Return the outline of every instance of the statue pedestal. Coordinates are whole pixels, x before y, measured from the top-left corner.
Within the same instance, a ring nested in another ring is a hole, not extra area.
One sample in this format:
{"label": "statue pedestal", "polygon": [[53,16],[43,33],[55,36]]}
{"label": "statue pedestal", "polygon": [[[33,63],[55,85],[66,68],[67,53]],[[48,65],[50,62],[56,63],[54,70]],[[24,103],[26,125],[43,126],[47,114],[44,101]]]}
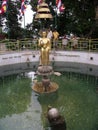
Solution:
{"label": "statue pedestal", "polygon": [[[51,49],[51,42],[50,38],[47,38],[47,32],[48,31],[44,30],[42,32],[42,38],[39,38],[38,45],[41,49],[40,50],[40,60],[39,64],[40,64],[38,68],[36,73],[38,73],[36,74],[42,76],[42,80],[43,81],[39,82],[34,83],[33,87],[31,88],[38,93],[49,93],[54,92],[58,89],[58,85],[55,83],[50,81],[49,76],[53,74],[54,74],[54,72],[52,66],[48,65],[50,64],[49,57],[49,53]],[[48,16],[47,13],[46,15]],[[36,18],[38,17],[37,15]]]}
{"label": "statue pedestal", "polygon": [[52,66],[39,66],[37,70],[37,74],[41,76],[42,76],[42,80],[43,81],[34,83],[33,87],[32,88],[35,92],[40,93],[52,93],[57,91],[58,89],[59,88],[57,83],[53,82],[51,82],[48,76],[53,74],[54,72]]}
{"label": "statue pedestal", "polygon": [[37,70],[37,74],[40,75],[45,76],[48,75],[46,76],[51,75],[53,74],[53,70],[52,66],[39,66]]}
{"label": "statue pedestal", "polygon": [[53,82],[50,82],[50,86],[48,88],[47,86],[47,91],[45,91],[45,87],[43,86],[42,82],[36,82],[32,87],[32,88],[35,92],[40,94],[41,93],[52,93],[57,91],[59,87],[57,83]]}

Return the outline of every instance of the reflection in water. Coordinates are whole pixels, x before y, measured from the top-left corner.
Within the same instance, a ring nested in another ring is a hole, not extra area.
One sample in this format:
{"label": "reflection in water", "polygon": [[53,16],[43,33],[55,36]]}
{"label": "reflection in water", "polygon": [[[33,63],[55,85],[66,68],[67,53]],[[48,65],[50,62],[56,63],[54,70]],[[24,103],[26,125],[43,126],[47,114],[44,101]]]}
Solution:
{"label": "reflection in water", "polygon": [[[50,80],[53,80],[59,84],[59,86],[58,95],[56,99],[53,97],[51,95],[47,97],[43,98],[45,96],[38,97],[41,98],[39,101],[42,107],[43,112],[42,115],[43,123],[45,128],[47,128],[49,127],[49,123],[48,122],[46,117],[45,119],[45,112],[47,112],[48,105],[55,107],[60,111],[61,115],[65,118],[67,126],[67,130],[73,130],[71,129],[78,130],[83,128],[83,130],[88,130],[97,129],[98,124],[97,119],[98,121],[98,95],[95,88],[96,84],[96,78],[92,76],[85,75],[72,73],[66,72],[67,73],[62,73],[62,76],[58,77],[52,76],[52,79]],[[54,100],[51,99],[53,99],[54,98]]]}
{"label": "reflection in water", "polygon": [[[38,97],[38,101],[39,101],[41,105],[46,105],[47,107],[50,103],[51,104],[57,100],[58,100],[58,91],[57,91],[53,93],[40,94]],[[52,99],[52,100],[51,101],[51,99]]]}
{"label": "reflection in water", "polygon": [[36,97],[34,91],[33,93],[30,85],[31,81],[32,80],[25,77],[18,75],[12,75],[14,76],[5,77],[2,79],[0,79],[0,130],[32,130],[32,127],[35,130],[43,130],[43,125],[42,127],[40,117],[41,113],[41,107],[37,100],[37,95]]}
{"label": "reflection in water", "polygon": [[57,82],[59,85],[59,89],[57,93],[39,95],[32,91],[31,86],[32,88],[32,83],[31,79],[19,74],[10,76],[2,77],[0,79],[0,130],[33,130],[31,129],[38,130],[50,130],[50,127],[48,122],[46,116],[47,109],[49,105],[56,108],[60,111],[61,115],[66,119],[67,129],[68,130],[97,130],[98,126],[98,94],[96,90],[96,86],[98,85],[98,81],[97,77],[79,74],[71,72],[62,72],[62,75],[58,77],[54,75],[51,77],[51,81]]}
{"label": "reflection in water", "polygon": [[[1,78],[0,81],[0,101],[1,99],[0,104],[0,118],[3,117],[5,117],[7,115],[17,114],[23,112],[27,109],[27,107],[30,102],[31,94],[32,94],[31,92],[31,88],[27,86],[31,85],[30,84],[30,79],[20,77],[19,75],[12,75],[14,76],[5,77]],[[3,113],[2,111],[3,109]]]}

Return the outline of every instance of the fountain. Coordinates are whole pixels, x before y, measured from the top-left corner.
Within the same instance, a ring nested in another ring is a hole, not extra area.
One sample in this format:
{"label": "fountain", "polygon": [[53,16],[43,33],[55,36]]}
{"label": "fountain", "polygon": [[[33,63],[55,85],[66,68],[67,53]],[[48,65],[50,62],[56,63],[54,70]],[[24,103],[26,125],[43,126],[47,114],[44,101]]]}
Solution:
{"label": "fountain", "polygon": [[[36,73],[42,79],[39,82],[36,80],[33,86],[31,80],[24,75],[31,71],[35,72],[36,64],[33,58],[32,59],[33,63],[29,63],[29,66],[27,63],[21,64],[19,59],[20,64],[8,65],[0,66],[0,128],[3,130],[5,129],[10,130],[28,130],[26,129],[33,130],[31,129],[38,130],[49,129],[54,130],[58,130],[66,129],[66,125],[67,123],[67,129],[70,130],[74,129],[76,130],[83,129],[88,130],[92,130],[98,129],[98,90],[98,66],[92,66],[88,64],[85,65],[80,63],[78,64],[72,63],[67,63],[67,60],[62,62],[60,60],[59,62],[55,60],[55,65],[54,63],[55,71],[50,64],[49,55],[44,55],[50,52],[51,48],[50,40],[44,37],[39,40],[39,47],[41,47],[40,60]],[[1,63],[10,60],[10,61],[18,57],[24,60],[23,51],[21,55],[11,55],[7,57],[7,55],[1,55]],[[58,77],[54,76],[56,70],[62,72],[62,76]],[[73,56],[65,53],[65,57],[69,57]],[[57,83],[60,83],[60,87],[59,92],[57,91],[59,87]],[[53,106],[47,111],[47,106]],[[46,47],[44,47],[43,43],[47,43],[44,45],[49,45]],[[47,119],[45,116],[45,110],[47,113]],[[29,73],[30,77],[34,73]],[[31,86],[33,89],[35,91],[31,91]],[[49,120],[49,126],[46,121]],[[38,96],[35,92],[39,93]],[[74,53],[76,58],[76,53]],[[55,81],[56,82],[52,82],[52,80]],[[57,120],[58,122],[54,121]],[[44,33],[45,36],[45,30]],[[62,52],[59,53],[62,54]],[[84,54],[83,57],[84,59]],[[65,121],[66,118],[66,122]]]}
{"label": "fountain", "polygon": [[39,39],[39,46],[41,47],[40,56],[40,63],[39,65],[36,73],[38,74],[36,75],[40,75],[42,78],[41,82],[35,82],[32,88],[35,92],[40,93],[49,93],[57,91],[58,87],[58,84],[54,82],[51,82],[50,78],[48,77],[53,74],[54,74],[54,72],[52,66],[50,64],[49,58],[49,54],[51,47],[51,42],[49,38],[46,38],[46,31],[43,31],[42,33],[43,37]]}
{"label": "fountain", "polygon": [[[54,72],[52,66],[50,64],[49,57],[49,53],[51,49],[51,40],[45,36],[47,36],[46,30],[43,30],[42,33],[42,38],[39,39],[39,47],[41,48],[40,55],[40,63],[36,73],[38,73],[36,74],[42,76],[42,81],[40,82],[35,82],[32,88],[35,92],[40,93],[48,93],[55,92],[58,88],[58,84],[54,82],[51,82],[49,76],[50,74],[51,76]],[[43,3],[39,5],[37,13],[35,17],[37,19],[44,19],[42,20],[50,19],[52,18],[52,14],[51,16],[50,11],[47,4],[46,5],[45,0]]]}
{"label": "fountain", "polygon": [[[51,82],[50,78],[48,77],[56,73],[53,70],[52,66],[50,64],[49,56],[51,48],[51,41],[48,37],[47,39],[47,34],[46,30],[43,30],[42,32],[42,36],[39,40],[38,44],[41,49],[40,50],[40,61],[36,74],[42,77],[41,80],[41,82],[36,81],[33,86],[32,88],[35,92],[40,93],[52,93],[57,91],[58,89],[59,88],[57,83],[55,82]],[[55,130],[55,129],[59,130],[60,129],[65,130],[66,130],[66,123],[64,119],[60,114],[56,108],[51,108],[47,113],[47,118],[50,124],[51,128],[51,129]],[[43,2],[38,9],[38,12],[36,16],[34,17],[37,18],[44,18],[44,19],[48,18],[52,18],[52,15],[51,15],[47,5],[45,2]],[[59,127],[59,129],[57,128]]]}

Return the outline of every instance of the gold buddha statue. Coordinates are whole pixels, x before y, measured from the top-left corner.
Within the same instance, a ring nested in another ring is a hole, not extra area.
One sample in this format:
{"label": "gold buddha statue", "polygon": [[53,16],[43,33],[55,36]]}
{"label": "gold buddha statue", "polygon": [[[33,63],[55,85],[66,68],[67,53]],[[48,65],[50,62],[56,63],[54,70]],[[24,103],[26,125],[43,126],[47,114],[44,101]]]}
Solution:
{"label": "gold buddha statue", "polygon": [[39,44],[38,42],[39,47],[41,47],[40,52],[40,65],[49,65],[49,52],[51,49],[51,41],[48,37],[47,39],[47,32],[46,31],[42,31],[42,36],[39,40]]}

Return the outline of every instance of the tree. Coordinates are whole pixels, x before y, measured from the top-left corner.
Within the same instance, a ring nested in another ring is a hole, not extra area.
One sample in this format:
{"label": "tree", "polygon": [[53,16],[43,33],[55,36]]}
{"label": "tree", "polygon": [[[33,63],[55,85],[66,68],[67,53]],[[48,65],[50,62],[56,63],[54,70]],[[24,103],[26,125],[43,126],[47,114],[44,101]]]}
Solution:
{"label": "tree", "polygon": [[[58,32],[59,30],[60,35],[63,35],[67,33],[68,34],[72,32],[73,33],[79,35],[77,36],[81,36],[88,37],[93,35],[91,34],[95,34],[94,35],[96,34],[94,33],[92,33],[96,30],[96,25],[95,16],[96,14],[95,9],[97,5],[98,7],[98,0],[92,0],[94,1],[90,0],[62,0],[62,4],[63,2],[65,6],[65,10],[63,14],[59,15],[58,16],[54,10],[55,5],[56,7],[56,0],[46,0],[46,3],[48,3],[50,9],[53,16],[53,21],[51,22],[53,25],[54,28],[56,23],[57,27],[56,25]],[[41,24],[40,20],[33,20],[32,25],[33,23],[32,27],[33,25],[33,31],[36,27],[39,31],[39,29],[41,25]],[[37,10],[37,8],[38,0],[31,0],[30,5],[31,3],[32,9],[32,10],[36,12]],[[47,28],[50,25],[49,20],[47,23]],[[97,34],[96,37],[98,37],[98,33],[96,33]],[[53,4],[50,4],[51,3]]]}
{"label": "tree", "polygon": [[[60,33],[62,36],[65,33],[71,33],[71,32],[76,34],[80,36],[82,35],[83,36],[87,36],[85,37],[92,36],[92,35],[93,32],[96,27],[95,16],[96,14],[95,9],[97,5],[98,7],[98,1],[96,0],[90,1],[92,0],[62,0],[62,1],[64,4],[66,8],[64,14],[62,15],[56,15],[56,19],[57,29]],[[45,1],[49,4],[51,1],[52,3],[52,7],[57,5],[55,3],[56,0],[47,0]],[[53,11],[53,7],[51,11],[54,17],[55,20],[55,13]]]}
{"label": "tree", "polygon": [[[0,14],[0,33],[2,33],[3,19],[4,21],[5,14]],[[2,0],[0,0],[0,10],[2,6]]]}
{"label": "tree", "polygon": [[[94,27],[95,21],[95,6],[93,1],[87,0],[73,0],[75,1],[69,0],[65,0],[67,1],[64,1],[66,8],[64,16],[65,20],[65,27],[64,27],[67,33],[68,32],[72,32],[78,35],[82,35],[84,36],[88,35],[92,27],[93,25]],[[61,22],[59,26],[61,26],[62,23]]]}
{"label": "tree", "polygon": [[13,2],[15,1],[8,0],[8,5],[6,14],[6,18],[7,20],[6,25],[8,29],[8,38],[13,39],[18,39],[16,38],[21,37],[21,28],[19,23],[18,20],[19,9],[17,8],[18,6],[17,7],[18,3],[19,2]]}

